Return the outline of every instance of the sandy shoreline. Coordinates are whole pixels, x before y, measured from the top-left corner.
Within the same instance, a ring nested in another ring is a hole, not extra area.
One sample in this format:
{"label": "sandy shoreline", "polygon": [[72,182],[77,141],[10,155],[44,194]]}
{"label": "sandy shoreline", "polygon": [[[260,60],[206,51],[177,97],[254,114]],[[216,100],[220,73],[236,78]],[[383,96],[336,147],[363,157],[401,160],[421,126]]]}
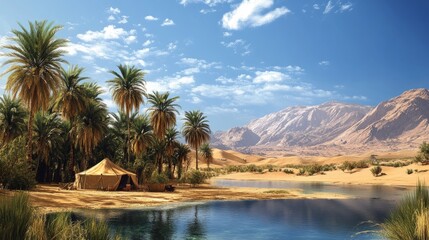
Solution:
{"label": "sandy shoreline", "polygon": [[[286,174],[282,172],[267,172],[262,174],[258,173],[235,173],[216,177],[212,180],[221,179],[235,180],[270,181],[283,181],[306,182],[315,182],[333,184],[340,184],[371,185],[402,186],[410,187],[415,186],[419,180],[427,185],[429,184],[429,165],[422,165],[413,164],[403,167],[382,167],[384,175],[375,178],[370,171],[370,168],[358,169],[351,173],[344,172],[340,170],[330,171],[325,172],[323,175],[319,174],[312,176],[298,176],[294,174]],[[407,169],[419,170],[417,172],[410,174],[405,173]]]}
{"label": "sandy shoreline", "polygon": [[[217,200],[257,200],[280,199],[295,199],[299,198],[306,199],[344,199],[349,197],[345,195],[321,193],[309,194],[303,194],[299,189],[289,189],[239,188],[228,188],[214,187],[206,184],[201,186],[193,188],[186,186],[178,186],[175,192],[164,192],[160,193],[154,192],[132,192],[118,191],[112,192],[88,190],[64,190],[55,185],[38,185],[35,189],[28,192],[30,196],[30,201],[32,205],[43,212],[71,211],[74,209],[111,209],[152,207],[179,203],[196,202],[203,202]],[[8,194],[13,194],[13,192],[2,191],[0,195]]]}

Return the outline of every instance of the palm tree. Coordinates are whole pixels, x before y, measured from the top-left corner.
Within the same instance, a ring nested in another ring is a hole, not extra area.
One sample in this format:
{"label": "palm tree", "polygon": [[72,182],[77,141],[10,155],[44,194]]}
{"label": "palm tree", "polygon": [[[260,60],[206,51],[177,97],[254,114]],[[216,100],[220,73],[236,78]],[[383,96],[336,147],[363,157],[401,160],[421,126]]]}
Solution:
{"label": "palm tree", "polygon": [[118,104],[121,111],[125,111],[127,115],[128,142],[127,154],[128,152],[128,164],[130,160],[130,112],[134,110],[139,110],[140,105],[144,103],[143,97],[146,93],[145,89],[144,72],[134,66],[122,65],[118,66],[120,72],[111,71],[109,72],[115,76],[112,80],[107,81],[113,94],[113,100]]}
{"label": "palm tree", "polygon": [[70,123],[70,130],[69,134],[70,144],[70,156],[69,154],[70,162],[69,169],[71,176],[75,176],[73,174],[75,164],[74,153],[75,125],[75,119],[85,108],[88,100],[85,87],[81,82],[89,78],[80,76],[84,70],[76,65],[74,66],[70,66],[68,70],[61,68],[61,82],[60,87],[57,98],[55,99],[54,108],[62,113],[63,118],[67,119]]}
{"label": "palm tree", "polygon": [[[179,97],[169,98],[169,92],[161,94],[159,92],[155,92],[148,95],[148,102],[152,105],[149,109],[150,113],[150,119],[153,130],[155,136],[159,141],[163,140],[167,130],[172,127],[176,124],[176,114],[178,114],[178,109],[179,105],[174,103]],[[162,156],[158,161],[158,173],[162,173]]]}
{"label": "palm tree", "polygon": [[11,98],[7,95],[2,96],[4,97],[0,97],[0,146],[7,144],[20,135],[24,132],[25,128],[25,119],[27,116],[27,112],[22,106],[19,100],[15,100]]}
{"label": "palm tree", "polygon": [[140,155],[144,153],[151,142],[153,138],[152,131],[152,127],[151,129],[149,118],[145,115],[139,115],[141,116],[136,117],[133,123],[132,129],[133,135],[132,142],[131,140],[132,148],[133,152],[137,155]]}
{"label": "palm tree", "polygon": [[95,84],[91,84],[87,85],[84,84],[86,94],[89,99],[86,107],[83,112],[79,114],[76,120],[76,145],[80,147],[85,155],[85,160],[81,163],[82,169],[86,169],[88,161],[90,157],[93,150],[97,145],[104,137],[108,129],[109,121],[108,113],[106,105],[100,101],[99,94],[101,94],[99,86]]}
{"label": "palm tree", "polygon": [[205,143],[201,145],[200,150],[201,154],[206,161],[207,163],[207,168],[210,169],[210,161],[214,160],[213,159],[213,153],[212,149],[208,143]]}
{"label": "palm tree", "polygon": [[196,168],[198,171],[198,150],[201,145],[206,142],[210,141],[210,132],[211,134],[210,128],[208,124],[208,121],[201,111],[196,110],[194,111],[186,111],[184,121],[185,121],[183,126],[182,133],[185,138],[186,142],[195,149],[196,153]]}
{"label": "palm tree", "polygon": [[33,136],[34,152],[39,160],[37,166],[37,172],[41,171],[40,164],[44,164],[45,168],[42,168],[43,178],[42,182],[47,180],[47,176],[49,169],[49,161],[53,155],[56,150],[60,149],[63,142],[62,133],[62,123],[60,119],[56,113],[44,113],[39,111],[35,114],[34,123],[34,134]]}
{"label": "palm tree", "polygon": [[128,117],[125,112],[121,111],[117,112],[119,113],[110,113],[110,117],[112,118],[112,122],[110,128],[112,134],[119,140],[123,147],[122,150],[123,163],[126,163],[128,160],[128,139],[127,130],[128,118],[130,121],[131,129],[138,115],[138,112],[133,112],[129,118]]}
{"label": "palm tree", "polygon": [[183,162],[187,160],[188,156],[191,151],[188,145],[180,143],[177,147],[176,151],[178,162],[178,179],[180,179],[183,171],[182,172],[183,166]]}
{"label": "palm tree", "polygon": [[179,132],[174,128],[169,128],[166,133],[165,138],[166,151],[165,152],[168,159],[168,176],[170,179],[173,178],[172,169],[172,159],[175,152],[175,150],[178,145],[177,138],[179,134]]}
{"label": "palm tree", "polygon": [[27,160],[32,162],[32,149],[33,119],[34,115],[39,109],[44,110],[48,109],[51,93],[55,95],[60,83],[60,63],[65,62],[62,58],[67,41],[66,39],[59,39],[55,38],[56,34],[62,27],[46,21],[40,22],[36,21],[33,23],[29,21],[29,29],[26,29],[23,25],[19,24],[21,30],[12,30],[13,36],[10,40],[15,44],[6,45],[5,48],[11,50],[3,55],[9,58],[3,65],[11,65],[3,74],[9,74],[6,85],[6,90],[12,92],[14,97],[18,96],[27,106],[29,110],[27,150]]}

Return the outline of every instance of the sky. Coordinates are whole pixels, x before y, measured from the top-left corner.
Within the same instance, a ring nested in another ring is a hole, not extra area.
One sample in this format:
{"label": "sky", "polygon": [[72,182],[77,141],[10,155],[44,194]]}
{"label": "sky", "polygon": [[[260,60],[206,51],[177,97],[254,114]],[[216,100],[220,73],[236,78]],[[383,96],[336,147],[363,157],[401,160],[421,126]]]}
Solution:
{"label": "sky", "polygon": [[[290,106],[313,105],[334,101],[374,106],[413,88],[429,88],[429,1],[376,0],[187,0],[69,1],[47,0],[41,1],[17,0],[13,1],[2,1],[0,11],[0,45],[7,44],[11,30],[19,27],[18,22],[28,27],[28,21],[47,20],[64,27],[57,36],[70,40],[64,58],[71,64],[76,64],[85,68],[84,75],[100,85],[105,91],[102,98],[112,112],[117,111],[106,81],[113,78],[109,70],[117,70],[118,64],[129,64],[144,69],[147,91],[170,92],[170,96],[179,96],[180,111],[179,126],[185,110],[201,110],[208,118],[213,132],[247,124],[249,121]],[[0,94],[3,90],[8,76],[0,78]],[[144,112],[149,106],[144,104],[139,111]],[[4,61],[5,57],[0,57],[0,64]]]}

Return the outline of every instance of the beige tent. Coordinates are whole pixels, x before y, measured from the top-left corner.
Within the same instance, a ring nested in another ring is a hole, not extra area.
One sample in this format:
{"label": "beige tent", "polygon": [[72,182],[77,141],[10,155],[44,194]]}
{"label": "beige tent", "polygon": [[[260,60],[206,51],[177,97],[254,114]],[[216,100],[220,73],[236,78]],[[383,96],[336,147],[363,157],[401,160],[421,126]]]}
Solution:
{"label": "beige tent", "polygon": [[139,185],[135,174],[124,169],[118,166],[109,160],[106,158],[98,163],[98,164],[87,170],[76,174],[76,179],[73,186],[77,189],[89,189],[112,190],[119,190],[123,188],[128,184],[135,187]]}

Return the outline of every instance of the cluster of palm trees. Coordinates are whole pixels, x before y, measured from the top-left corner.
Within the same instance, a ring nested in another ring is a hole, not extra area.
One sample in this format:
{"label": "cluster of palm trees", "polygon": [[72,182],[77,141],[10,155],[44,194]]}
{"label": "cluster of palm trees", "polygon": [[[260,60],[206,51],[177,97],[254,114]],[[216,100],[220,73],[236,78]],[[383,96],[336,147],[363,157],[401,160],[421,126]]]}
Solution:
{"label": "cluster of palm trees", "polygon": [[[198,150],[201,149],[202,155],[209,163],[213,152],[208,144],[210,132],[207,118],[199,111],[185,111],[184,124],[181,132],[188,145],[183,144],[178,141],[180,134],[175,127],[179,107],[177,103],[178,97],[170,97],[169,93],[146,93],[144,76],[144,72],[135,66],[119,65],[117,71],[110,71],[112,79],[107,81],[114,101],[119,107],[119,113],[109,113],[107,107],[101,98],[101,87],[88,81],[83,75],[84,69],[76,65],[66,68],[62,67],[66,62],[63,57],[68,40],[55,37],[61,27],[45,21],[29,22],[28,29],[20,24],[20,28],[12,31],[11,43],[5,46],[7,60],[2,64],[10,67],[1,76],[7,76],[6,90],[13,96],[5,95],[0,98],[0,143],[2,147],[12,143],[26,134],[26,158],[38,171],[39,180],[46,181],[61,179],[68,175],[70,179],[75,171],[82,170],[106,157],[119,161],[124,165],[131,166],[137,162],[150,163],[157,167],[158,174],[162,172],[164,163],[167,167],[167,174],[172,178],[177,167],[178,177],[181,177],[183,165],[191,150],[188,146],[196,150],[196,168],[198,169]],[[146,98],[149,105],[148,114],[139,114],[140,107],[145,103]]]}

